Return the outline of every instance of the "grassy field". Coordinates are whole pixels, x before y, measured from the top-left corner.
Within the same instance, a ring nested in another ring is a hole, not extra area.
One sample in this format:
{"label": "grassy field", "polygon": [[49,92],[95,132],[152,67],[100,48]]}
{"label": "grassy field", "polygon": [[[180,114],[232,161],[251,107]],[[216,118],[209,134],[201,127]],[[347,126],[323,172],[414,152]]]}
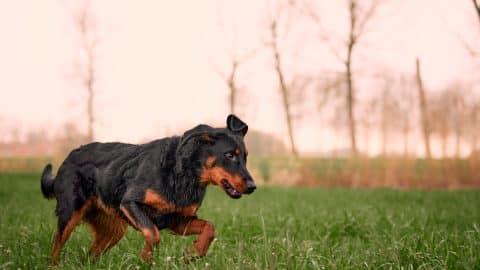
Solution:
{"label": "grassy field", "polygon": [[[193,237],[178,237],[162,231],[161,243],[154,255],[155,269],[480,269],[480,191],[398,191],[383,189],[370,190],[261,187],[250,196],[237,200],[231,199],[211,186],[198,216],[212,221],[216,225],[217,238],[213,243],[207,257],[186,265],[182,258],[182,251],[193,242]],[[55,224],[54,201],[43,200],[39,188],[39,177],[35,174],[0,174],[0,269],[47,269]],[[89,231],[84,224],[76,229],[64,248],[59,269],[150,269],[137,256],[143,245],[143,239],[137,231],[130,230],[120,243],[98,261],[92,261],[86,255],[91,240]]]}

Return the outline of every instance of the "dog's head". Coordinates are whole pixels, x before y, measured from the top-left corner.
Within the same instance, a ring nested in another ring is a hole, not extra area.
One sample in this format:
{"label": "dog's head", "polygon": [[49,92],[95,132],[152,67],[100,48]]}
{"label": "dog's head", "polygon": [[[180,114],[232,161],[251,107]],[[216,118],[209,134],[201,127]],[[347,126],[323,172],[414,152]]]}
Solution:
{"label": "dog's head", "polygon": [[232,198],[239,198],[244,194],[251,194],[256,188],[255,183],[246,167],[247,157],[248,153],[244,143],[244,137],[248,130],[248,126],[237,117],[231,114],[227,118],[227,128],[213,128],[207,125],[200,125],[188,131],[183,136],[179,146],[183,147],[189,144],[192,152],[199,148],[197,159],[201,164],[201,168],[199,172],[199,181],[204,184],[212,184],[220,187]]}

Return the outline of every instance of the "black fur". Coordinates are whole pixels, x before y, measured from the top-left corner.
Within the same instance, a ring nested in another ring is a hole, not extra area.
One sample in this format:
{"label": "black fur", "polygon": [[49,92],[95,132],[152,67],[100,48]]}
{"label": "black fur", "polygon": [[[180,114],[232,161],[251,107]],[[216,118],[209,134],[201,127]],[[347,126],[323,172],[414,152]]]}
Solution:
{"label": "black fur", "polygon": [[54,182],[54,178],[52,175],[52,166],[51,164],[47,164],[43,171],[41,178],[41,189],[42,193],[45,198],[53,198],[54,196],[53,186]]}
{"label": "black fur", "polygon": [[[108,207],[114,209],[119,216],[133,225],[131,221],[120,211],[120,207],[127,209],[131,214],[138,228],[152,229],[152,225],[160,229],[173,226],[182,216],[175,212],[162,213],[142,203],[147,189],[153,190],[170,203],[179,208],[195,205],[200,206],[205,195],[206,185],[200,182],[200,176],[209,157],[215,157],[215,166],[219,166],[229,173],[240,176],[248,187],[253,186],[247,193],[251,193],[255,187],[252,179],[246,168],[246,151],[243,138],[248,129],[247,125],[231,114],[227,119],[227,128],[213,128],[207,125],[200,125],[186,132],[181,136],[168,137],[139,145],[120,143],[93,143],[82,146],[72,151],[61,165],[55,178],[51,175],[52,167],[49,163],[45,168],[41,178],[41,191],[46,198],[56,198],[57,202],[56,213],[59,219],[57,230],[61,234],[75,211],[81,210],[89,199],[96,198]],[[241,153],[235,161],[224,158],[225,153],[238,149]]]}

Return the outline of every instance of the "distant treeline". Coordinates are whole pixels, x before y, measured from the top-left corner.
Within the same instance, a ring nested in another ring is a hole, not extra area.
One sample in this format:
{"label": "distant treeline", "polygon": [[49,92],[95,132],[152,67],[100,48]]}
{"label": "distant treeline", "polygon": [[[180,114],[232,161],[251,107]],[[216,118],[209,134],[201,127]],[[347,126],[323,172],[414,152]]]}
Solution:
{"label": "distant treeline", "polygon": [[383,157],[369,158],[365,157],[351,158],[317,158],[263,157],[250,159],[250,166],[257,179],[265,183],[273,185],[306,186],[357,187],[422,188],[428,189],[433,188],[467,188],[480,187],[480,158],[474,157],[467,159],[433,159],[390,157]]}
{"label": "distant treeline", "polygon": [[[249,169],[258,184],[293,186],[306,186],[357,187],[372,188],[376,187],[437,189],[480,188],[480,158],[471,157],[470,159],[425,159],[392,157],[364,158],[294,158],[287,156],[266,157],[253,156],[249,158]],[[46,163],[52,162],[57,170],[63,158],[43,157],[0,157],[0,172],[25,172],[40,173]]]}

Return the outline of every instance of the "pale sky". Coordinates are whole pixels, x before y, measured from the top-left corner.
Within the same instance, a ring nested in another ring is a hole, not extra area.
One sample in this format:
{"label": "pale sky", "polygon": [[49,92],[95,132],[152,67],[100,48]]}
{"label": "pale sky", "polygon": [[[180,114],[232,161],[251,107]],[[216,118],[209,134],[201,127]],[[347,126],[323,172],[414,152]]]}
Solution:
{"label": "pale sky", "polygon": [[[228,111],[227,101],[228,91],[216,71],[228,69],[227,52],[233,50],[242,53],[258,48],[267,40],[268,2],[255,0],[241,1],[206,0],[202,1],[125,1],[103,0],[92,3],[98,26],[100,41],[98,52],[98,92],[95,102],[97,118],[96,137],[101,141],[139,142],[178,132],[199,123],[223,125]],[[85,92],[75,80],[75,63],[78,49],[76,32],[73,27],[70,2],[58,0],[0,0],[0,128],[0,132],[18,125],[22,131],[38,128],[46,128],[52,133],[61,132],[62,124],[69,120],[85,125],[84,109]],[[354,58],[359,83],[357,91],[360,97],[371,91],[368,83],[361,83],[380,67],[387,67],[395,71],[413,72],[415,56],[421,57],[425,83],[430,90],[436,90],[455,80],[475,80],[475,65],[455,35],[459,35],[472,44],[480,40],[479,29],[470,0],[389,0],[384,3],[374,19]],[[243,97],[240,115],[252,129],[259,129],[286,139],[286,131],[280,97],[272,67],[271,52],[267,49],[260,49],[255,56],[240,68],[239,83],[247,92]],[[315,37],[314,30],[306,19],[293,16],[289,20],[292,25],[284,44],[286,55],[285,67],[317,73],[339,70],[338,64]],[[324,125],[314,105],[307,102],[304,118],[296,124],[296,139],[301,153],[324,151],[349,144],[345,136],[335,134]],[[343,1],[313,1],[334,41],[345,36],[346,15]],[[219,21],[223,21],[223,31]]]}

